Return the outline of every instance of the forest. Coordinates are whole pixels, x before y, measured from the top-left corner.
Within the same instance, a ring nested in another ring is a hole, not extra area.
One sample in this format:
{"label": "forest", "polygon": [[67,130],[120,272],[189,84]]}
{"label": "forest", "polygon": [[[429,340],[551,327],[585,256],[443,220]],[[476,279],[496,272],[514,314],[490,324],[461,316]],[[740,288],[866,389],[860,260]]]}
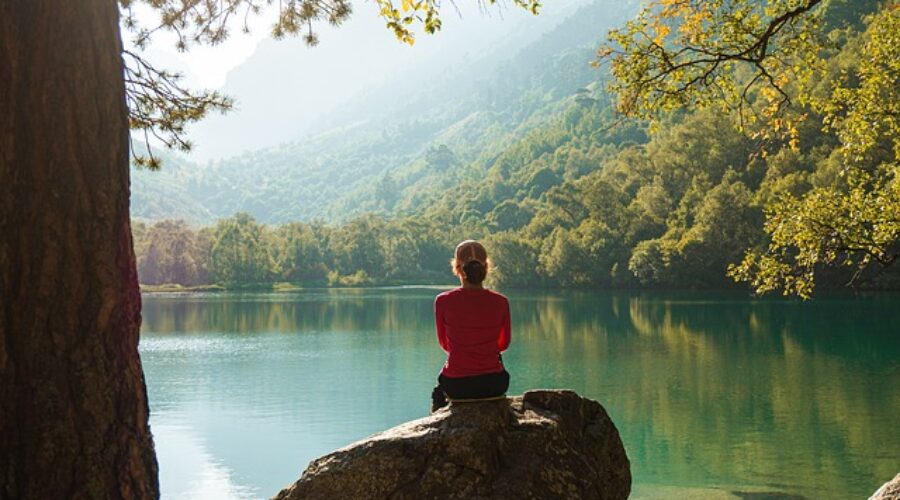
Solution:
{"label": "forest", "polygon": [[[346,286],[450,282],[449,255],[456,242],[469,237],[483,239],[493,257],[492,285],[511,287],[670,288],[737,288],[809,295],[815,287],[897,287],[899,275],[890,257],[896,254],[898,225],[895,154],[890,114],[881,115],[885,124],[847,170],[849,112],[834,109],[835,100],[874,81],[863,55],[877,48],[879,31],[897,20],[896,8],[876,2],[835,2],[830,3],[819,28],[829,42],[816,55],[820,62],[806,83],[787,83],[784,90],[794,98],[781,109],[774,127],[785,133],[753,132],[742,114],[707,106],[686,106],[656,117],[638,116],[623,119],[607,88],[608,70],[583,70],[591,54],[580,49],[556,60],[580,73],[568,86],[541,87],[549,78],[530,78],[528,83],[551,100],[520,98],[507,103],[484,124],[468,124],[494,140],[477,151],[464,149],[465,140],[431,141],[420,155],[408,154],[373,175],[367,185],[352,190],[352,197],[365,211],[339,210],[339,216],[263,223],[243,211],[205,226],[172,219],[134,223],[134,239],[140,278],[143,285],[266,287],[279,284]],[[847,198],[877,211],[859,227],[849,220],[846,231],[791,233],[792,240],[778,246],[786,215],[838,213]],[[866,172],[866,190],[854,192],[854,172]],[[748,97],[750,106],[766,104],[766,92]],[[816,198],[822,191],[848,195],[845,200]],[[881,91],[896,97],[897,81],[889,80]],[[863,198],[881,185],[881,201]],[[506,125],[518,124],[514,134],[498,134]],[[817,256],[799,262],[805,251]],[[781,261],[771,256],[771,249],[781,252]],[[790,269],[778,268],[793,258]]]}

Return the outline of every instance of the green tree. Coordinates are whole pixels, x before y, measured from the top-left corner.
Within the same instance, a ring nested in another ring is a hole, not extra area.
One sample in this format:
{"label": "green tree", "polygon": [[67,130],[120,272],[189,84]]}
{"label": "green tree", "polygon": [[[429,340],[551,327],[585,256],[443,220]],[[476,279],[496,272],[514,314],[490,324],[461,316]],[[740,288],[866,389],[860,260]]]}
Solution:
{"label": "green tree", "polygon": [[484,238],[484,243],[490,254],[490,258],[493,263],[488,275],[491,284],[498,286],[508,286],[513,287],[517,286],[548,285],[544,281],[538,278],[537,271],[539,265],[538,260],[538,253],[532,244],[513,233],[505,232],[493,233]]}
{"label": "green tree", "polygon": [[722,182],[708,191],[696,209],[692,224],[684,230],[677,229],[672,236],[678,235],[669,251],[670,280],[681,286],[722,286],[729,264],[739,259],[748,243],[760,240],[761,213],[752,203],[752,193],[733,173],[724,177]]}
{"label": "green tree", "polygon": [[815,104],[825,112],[825,122],[841,141],[840,152],[846,165],[830,185],[816,188],[801,196],[787,193],[767,208],[766,230],[771,239],[766,250],[750,250],[741,264],[732,268],[731,274],[739,280],[748,281],[760,292],[779,290],[809,298],[814,289],[816,272],[824,266],[842,266],[854,270],[848,283],[852,284],[872,266],[889,267],[900,256],[900,154],[900,13],[896,6],[889,4],[870,20],[854,73],[856,82],[843,81],[836,85],[830,97]]}
{"label": "green tree", "polygon": [[[383,231],[379,236],[383,258],[381,265],[384,275],[388,281],[420,282],[426,280],[432,282],[441,282],[446,280],[447,276],[448,249],[455,243],[445,235],[439,235],[434,222],[411,217],[395,219],[387,222]],[[377,269],[369,272],[376,273]]]}
{"label": "green tree", "polygon": [[[599,49],[600,62],[609,60],[614,78],[609,87],[618,97],[618,109],[627,115],[656,119],[677,108],[714,108],[737,111],[742,123],[750,124],[760,119],[772,121],[783,114],[784,107],[791,103],[788,85],[794,82],[808,84],[821,64],[819,53],[824,43],[822,28],[823,0],[780,0],[772,2],[714,0],[701,2],[689,2],[674,0],[654,0],[622,28],[609,31],[609,44]],[[789,132],[793,132],[790,124],[785,124]]]}
{"label": "green tree", "polygon": [[518,229],[523,227],[529,223],[534,214],[533,208],[519,203],[512,199],[508,199],[499,203],[489,214],[488,219],[493,229],[501,231],[512,229]]}
{"label": "green tree", "polygon": [[314,281],[323,280],[327,277],[329,257],[326,253],[330,231],[320,223],[308,224],[296,222],[283,225],[275,230],[272,240],[275,246],[273,250],[280,278],[287,281]]}
{"label": "green tree", "polygon": [[270,282],[274,271],[274,262],[271,255],[265,227],[260,225],[249,214],[239,213],[232,217],[219,221],[214,232],[210,256],[210,273],[215,281],[227,285],[254,285]]}
{"label": "green tree", "polygon": [[[769,245],[763,250],[750,250],[741,264],[730,271],[733,277],[750,282],[759,293],[778,289],[807,297],[813,292],[816,271],[825,266],[846,266],[855,269],[854,278],[873,265],[888,266],[896,260],[899,232],[896,214],[899,201],[896,196],[898,115],[898,10],[895,2],[888,2],[870,19],[856,67],[849,68],[845,76],[831,77],[826,60],[833,46],[826,36],[829,3],[816,0],[682,2],[671,0],[654,1],[633,21],[610,33],[611,44],[600,50],[601,59],[611,61],[614,78],[611,88],[618,96],[619,110],[626,114],[658,120],[676,108],[716,108],[734,111],[739,119],[739,128],[777,147],[780,141],[795,151],[799,147],[804,121],[811,112],[823,116],[824,130],[840,139],[844,167],[835,182],[801,195],[782,194],[766,208]],[[823,81],[833,89],[823,98],[818,93]],[[763,146],[764,155],[772,146]]]}
{"label": "green tree", "polygon": [[329,241],[329,247],[334,257],[334,271],[344,276],[362,272],[367,276],[381,279],[385,277],[385,251],[394,251],[392,247],[385,248],[381,243],[381,239],[386,229],[385,221],[377,216],[370,214],[352,220],[333,233],[332,237]]}
{"label": "green tree", "polygon": [[430,147],[426,154],[425,158],[429,169],[440,171],[444,171],[450,168],[456,164],[458,160],[452,150],[446,144],[440,144],[440,145]]}
{"label": "green tree", "polygon": [[578,233],[562,228],[556,228],[548,237],[543,240],[541,249],[538,259],[540,266],[540,271],[558,285],[565,286],[579,286],[587,284],[588,279],[587,272],[588,260]]}
{"label": "green tree", "polygon": [[393,209],[400,197],[400,188],[390,172],[385,172],[379,181],[376,187],[376,196],[382,203],[385,211],[390,211]]}
{"label": "green tree", "polygon": [[643,240],[635,246],[628,264],[629,271],[643,284],[647,285],[659,282],[666,274],[666,267],[668,263],[666,254],[662,248],[662,244],[659,239]]}
{"label": "green tree", "polygon": [[138,273],[142,283],[151,285],[170,284],[179,284],[189,286],[207,283],[208,278],[207,261],[202,243],[198,242],[196,233],[183,221],[164,220],[156,223],[146,231],[144,248],[136,252]]}

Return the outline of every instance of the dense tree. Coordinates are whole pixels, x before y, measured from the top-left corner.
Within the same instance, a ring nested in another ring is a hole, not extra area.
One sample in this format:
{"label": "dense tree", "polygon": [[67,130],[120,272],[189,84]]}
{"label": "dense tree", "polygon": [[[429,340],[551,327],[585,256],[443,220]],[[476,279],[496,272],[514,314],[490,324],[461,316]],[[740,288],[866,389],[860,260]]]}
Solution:
{"label": "dense tree", "polygon": [[399,188],[396,181],[389,172],[385,172],[379,181],[376,190],[376,196],[381,201],[385,211],[392,211],[397,202],[399,197]]}
{"label": "dense tree", "polygon": [[842,80],[837,84],[828,98],[815,104],[824,111],[826,125],[835,131],[842,144],[838,152],[843,165],[839,175],[827,185],[815,188],[799,197],[787,193],[769,207],[766,228],[772,239],[765,251],[751,251],[733,273],[737,278],[751,282],[761,292],[779,289],[807,297],[813,292],[816,270],[822,266],[845,266],[854,269],[850,284],[873,267],[887,268],[900,257],[900,112],[900,10],[891,4],[873,17],[860,45],[846,48],[857,56],[858,65],[853,72],[858,81],[854,85]]}
{"label": "dense tree", "polygon": [[384,261],[385,251],[392,252],[393,248],[382,248],[379,241],[379,235],[385,231],[385,225],[383,219],[372,216],[364,216],[351,221],[334,234],[329,241],[329,245],[335,257],[335,268],[341,274],[350,274],[360,270],[367,272],[380,267]]}
{"label": "dense tree", "polygon": [[267,229],[256,222],[250,214],[240,213],[231,218],[219,221],[212,236],[212,245],[210,250],[209,271],[216,281],[227,285],[254,284],[270,282],[275,269],[275,265],[268,242],[269,238]]}
{"label": "dense tree", "polygon": [[204,241],[200,234],[191,230],[184,221],[165,220],[156,223],[148,229],[134,236],[135,242],[141,242],[141,248],[136,247],[138,273],[142,283],[153,285],[176,283],[191,286],[208,282],[208,258],[210,250],[208,240]]}
{"label": "dense tree", "polygon": [[489,214],[489,221],[492,229],[501,231],[526,226],[533,216],[533,208],[510,199],[508,199],[499,203]]}
{"label": "dense tree", "polygon": [[[651,2],[636,19],[610,34],[612,44],[600,50],[600,57],[610,59],[615,80],[611,87],[619,98],[619,109],[625,113],[657,120],[675,108],[716,108],[735,111],[741,129],[766,142],[762,147],[763,154],[786,147],[799,152],[806,119],[821,117],[824,135],[834,134],[840,144],[834,160],[841,164],[838,175],[825,185],[800,193],[782,192],[766,208],[769,243],[765,249],[749,251],[741,264],[730,271],[736,278],[750,282],[758,292],[778,290],[807,297],[812,293],[817,271],[828,265],[855,269],[850,282],[875,267],[889,267],[900,254],[900,198],[896,197],[898,170],[898,115],[900,12],[894,2],[859,2],[851,7],[845,2],[824,2],[820,0],[785,0],[776,2],[681,2],[667,1]],[[836,53],[834,41],[848,36],[846,31],[827,32],[835,26],[863,27],[859,15],[874,11],[863,34],[844,44],[844,54]],[[843,65],[841,58],[852,60],[852,64]],[[841,22],[847,15],[857,18]]]}
{"label": "dense tree", "polygon": [[425,159],[429,169],[440,171],[446,171],[458,161],[452,150],[445,144],[441,144],[434,147],[429,148],[425,156]]}
{"label": "dense tree", "polygon": [[272,253],[277,260],[278,276],[281,281],[295,282],[324,280],[327,276],[330,257],[326,253],[328,246],[328,234],[322,224],[289,223],[276,229],[272,239],[275,243],[276,247]]}
{"label": "dense tree", "polygon": [[485,238],[485,242],[491,253],[492,267],[490,271],[490,278],[493,283],[511,286],[539,286],[543,285],[537,273],[539,267],[537,250],[521,238],[509,232],[502,232],[492,234]]}

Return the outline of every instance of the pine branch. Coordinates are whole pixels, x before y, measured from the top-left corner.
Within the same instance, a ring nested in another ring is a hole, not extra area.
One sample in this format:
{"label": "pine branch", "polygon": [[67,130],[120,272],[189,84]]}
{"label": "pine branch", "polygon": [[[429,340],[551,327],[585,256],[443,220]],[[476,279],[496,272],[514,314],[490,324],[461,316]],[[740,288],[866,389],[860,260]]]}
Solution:
{"label": "pine branch", "polygon": [[194,91],[184,88],[181,84],[182,75],[157,69],[139,55],[126,49],[123,53],[125,68],[126,101],[129,111],[129,123],[132,131],[142,131],[146,144],[146,154],[138,153],[132,148],[132,158],[135,165],[155,170],[160,167],[160,160],[152,152],[153,142],[162,143],[166,148],[187,151],[191,150],[191,143],[185,138],[185,125],[200,120],[211,111],[227,111],[234,105],[231,99],[213,91]]}

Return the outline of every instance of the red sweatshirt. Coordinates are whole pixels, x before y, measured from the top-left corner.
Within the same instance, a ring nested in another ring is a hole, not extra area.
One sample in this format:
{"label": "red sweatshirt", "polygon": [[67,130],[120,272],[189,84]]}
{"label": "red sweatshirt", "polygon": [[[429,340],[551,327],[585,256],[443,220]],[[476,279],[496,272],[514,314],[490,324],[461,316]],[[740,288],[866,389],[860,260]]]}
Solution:
{"label": "red sweatshirt", "polygon": [[460,377],[499,372],[505,369],[500,361],[499,354],[507,349],[510,343],[511,335],[509,306],[507,298],[501,294],[487,289],[469,289],[457,288],[440,294],[436,297],[434,306],[438,343],[449,355],[441,373],[448,377]]}

